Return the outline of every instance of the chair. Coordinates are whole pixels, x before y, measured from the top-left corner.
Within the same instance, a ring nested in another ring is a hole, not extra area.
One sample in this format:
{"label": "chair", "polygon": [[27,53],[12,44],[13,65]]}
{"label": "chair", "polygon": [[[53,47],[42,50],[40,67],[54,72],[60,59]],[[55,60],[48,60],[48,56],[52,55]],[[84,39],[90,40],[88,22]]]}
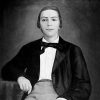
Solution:
{"label": "chair", "polygon": [[21,100],[23,93],[20,89],[17,83],[18,82],[6,81],[0,80],[0,100]]}

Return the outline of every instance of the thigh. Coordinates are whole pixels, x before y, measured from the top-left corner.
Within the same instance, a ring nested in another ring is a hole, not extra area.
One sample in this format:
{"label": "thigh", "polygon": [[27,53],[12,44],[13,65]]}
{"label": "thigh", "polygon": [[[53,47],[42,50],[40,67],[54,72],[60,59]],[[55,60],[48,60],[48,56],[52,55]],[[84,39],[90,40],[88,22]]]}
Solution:
{"label": "thigh", "polygon": [[56,94],[41,94],[43,95],[39,94],[31,94],[27,96],[24,100],[56,100],[57,96]]}
{"label": "thigh", "polygon": [[23,100],[37,100],[35,96],[28,96]]}
{"label": "thigh", "polygon": [[42,95],[37,95],[36,98],[38,100],[56,100],[57,96],[49,94],[44,95],[46,94]]}

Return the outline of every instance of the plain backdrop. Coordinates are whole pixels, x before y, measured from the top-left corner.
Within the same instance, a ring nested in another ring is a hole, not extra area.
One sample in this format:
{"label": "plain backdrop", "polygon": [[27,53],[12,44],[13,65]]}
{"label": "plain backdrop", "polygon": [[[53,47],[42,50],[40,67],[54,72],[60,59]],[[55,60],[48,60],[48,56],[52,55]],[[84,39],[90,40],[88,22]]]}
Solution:
{"label": "plain backdrop", "polygon": [[4,65],[15,56],[20,49],[23,45],[37,39],[42,37],[42,33],[41,32],[37,27],[37,17],[39,12],[41,8],[48,5],[52,5],[57,6],[60,10],[62,17],[63,23],[63,27],[60,32],[60,34],[65,40],[73,43],[81,47],[82,50],[87,63],[87,65],[91,80],[92,84],[92,93],[90,99],[91,100],[99,100],[100,98],[100,50],[100,24],[100,1],[96,0],[12,0],[6,1],[8,0],[3,0],[3,4],[1,1],[0,4],[0,71]]}

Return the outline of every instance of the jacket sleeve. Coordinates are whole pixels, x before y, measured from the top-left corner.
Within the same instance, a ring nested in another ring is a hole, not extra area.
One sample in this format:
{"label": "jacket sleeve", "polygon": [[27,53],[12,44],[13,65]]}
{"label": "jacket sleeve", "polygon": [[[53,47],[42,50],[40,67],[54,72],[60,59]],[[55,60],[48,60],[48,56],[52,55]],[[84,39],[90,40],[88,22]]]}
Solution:
{"label": "jacket sleeve", "polygon": [[70,54],[70,56],[71,70],[72,76],[71,83],[69,88],[67,92],[66,92],[60,97],[66,98],[68,100],[89,100],[89,98],[91,91],[91,84],[89,74],[88,72],[86,63],[81,50],[79,47],[75,46],[76,47],[71,47]]}
{"label": "jacket sleeve", "polygon": [[26,61],[27,63],[26,59],[27,61],[27,51],[25,47],[22,47],[21,49],[15,57],[11,60],[3,67],[1,71],[1,75],[4,80],[11,81],[17,81],[17,78],[22,75],[24,75],[24,73],[25,69],[27,65]]}

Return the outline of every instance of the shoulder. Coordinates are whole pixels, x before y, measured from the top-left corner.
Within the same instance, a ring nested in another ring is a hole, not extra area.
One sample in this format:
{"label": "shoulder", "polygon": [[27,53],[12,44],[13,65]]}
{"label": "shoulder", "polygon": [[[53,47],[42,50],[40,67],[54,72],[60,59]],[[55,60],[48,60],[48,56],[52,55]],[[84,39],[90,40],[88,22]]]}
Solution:
{"label": "shoulder", "polygon": [[20,51],[30,52],[31,51],[35,49],[38,49],[40,45],[41,39],[37,39],[39,40],[35,40],[26,44],[21,47]]}
{"label": "shoulder", "polygon": [[65,42],[66,46],[64,46],[68,49],[69,53],[72,58],[81,57],[83,57],[83,53],[81,47],[73,43],[66,41],[65,40],[66,44]]}
{"label": "shoulder", "polygon": [[84,55],[82,51],[81,47],[80,47],[77,45],[73,43],[63,40],[64,45],[64,49],[63,49],[65,53],[69,55],[71,60],[72,61],[76,61],[74,60],[80,61],[84,61],[85,63]]}
{"label": "shoulder", "polygon": [[24,45],[22,46],[25,48],[30,48],[35,46],[39,46],[39,45],[41,41],[41,39],[37,39],[39,40],[35,40]]}
{"label": "shoulder", "polygon": [[39,44],[40,44],[41,40],[42,39],[37,39],[39,40],[35,40],[24,45],[23,47],[27,47],[36,46]]}
{"label": "shoulder", "polygon": [[70,50],[72,52],[79,51],[80,53],[81,49],[78,45],[77,45],[68,41],[65,40],[60,37],[61,44],[63,45],[65,51],[66,50]]}

